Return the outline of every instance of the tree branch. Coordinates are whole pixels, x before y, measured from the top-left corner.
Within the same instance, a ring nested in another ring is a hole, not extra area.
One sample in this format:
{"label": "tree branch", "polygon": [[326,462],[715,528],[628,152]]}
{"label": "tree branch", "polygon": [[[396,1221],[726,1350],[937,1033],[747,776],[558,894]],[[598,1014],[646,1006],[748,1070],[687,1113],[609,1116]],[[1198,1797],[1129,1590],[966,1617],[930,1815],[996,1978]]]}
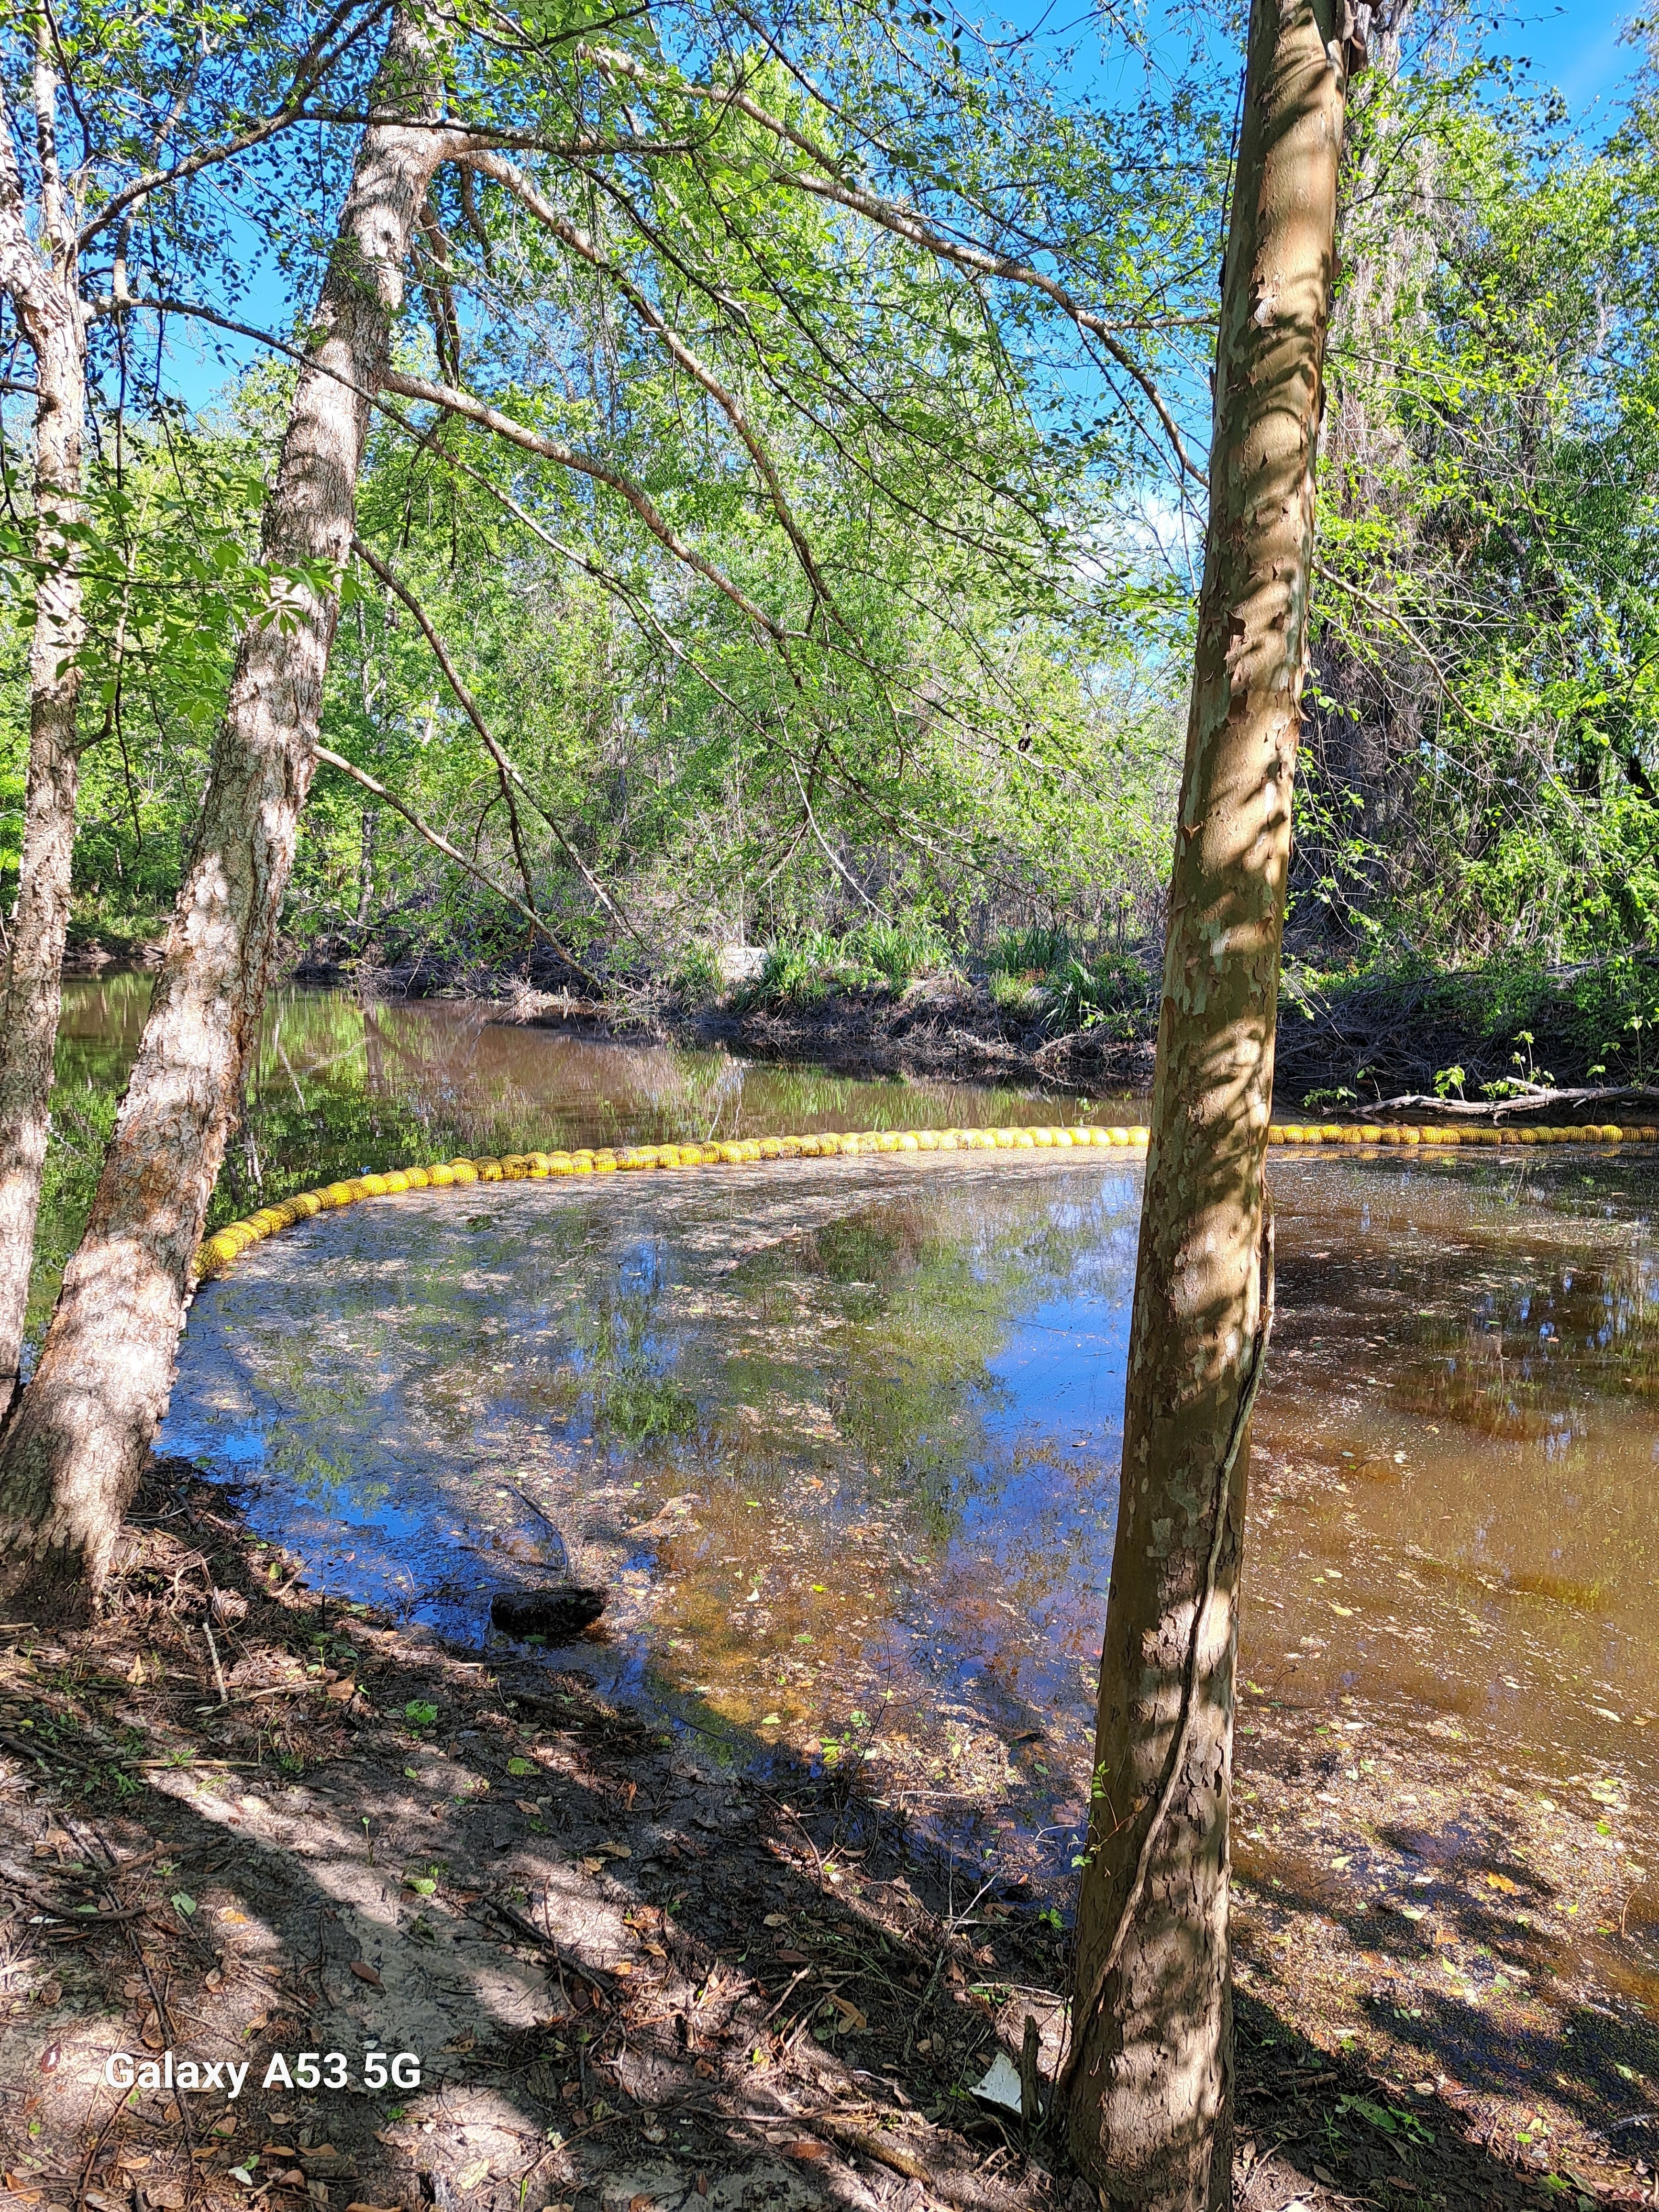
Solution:
{"label": "tree branch", "polygon": [[513,194],[543,226],[619,289],[642,324],[659,340],[672,358],[709,395],[737,431],[765,487],[775,512],[793,548],[813,592],[845,629],[850,629],[819,568],[807,538],[795,519],[774,461],[738,399],[679,336],[629,274],[604,253],[587,234],[563,216],[516,166],[495,153],[484,151],[465,156],[465,166],[491,178]]}
{"label": "tree branch", "polygon": [[600,904],[647,950],[648,942],[588,868],[559,823],[536,796],[520,770],[489,731],[471,692],[459,674],[437,631],[415,594],[363,540],[353,537],[353,550],[410,611],[426,639],[452,690],[497,767],[514,824],[515,844],[518,837],[517,816],[508,783],[516,784],[541,815],[570,862]]}
{"label": "tree branch", "polygon": [[763,610],[714,564],[684,542],[656,508],[643,489],[611,465],[567,447],[526,426],[471,395],[395,370],[388,370],[382,380],[386,389],[474,422],[529,452],[608,485],[627,500],[651,531],[678,559],[708,580],[780,645],[790,635],[785,628]]}
{"label": "tree branch", "polygon": [[605,988],[568,951],[554,934],[540,915],[494,882],[486,872],[470,860],[444,836],[427,823],[409,805],[368,773],[319,744],[314,750],[317,761],[349,777],[409,821],[418,835],[465,872],[524,917],[580,977],[601,997]]}
{"label": "tree branch", "polygon": [[[739,112],[781,141],[805,155],[821,175],[806,175],[780,166],[773,170],[775,180],[834,202],[940,258],[973,273],[1036,290],[1103,349],[1114,363],[1137,384],[1154,410],[1181,470],[1200,483],[1207,483],[1207,473],[1192,456],[1154,379],[1101,317],[1076,300],[1061,284],[1023,260],[950,239],[919,214],[845,181],[835,156],[805,133],[763,107],[738,86],[713,87],[669,82],[664,87],[685,99],[716,102]],[[641,61],[614,50],[583,44],[576,51],[606,70],[644,84],[653,74]]]}

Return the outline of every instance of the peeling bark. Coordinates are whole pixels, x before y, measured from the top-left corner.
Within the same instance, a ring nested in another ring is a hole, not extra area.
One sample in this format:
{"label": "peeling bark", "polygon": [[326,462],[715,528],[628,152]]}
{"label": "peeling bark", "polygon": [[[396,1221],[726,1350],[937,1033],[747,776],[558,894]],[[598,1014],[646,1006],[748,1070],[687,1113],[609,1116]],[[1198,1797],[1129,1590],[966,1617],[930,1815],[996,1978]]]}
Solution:
{"label": "peeling bark", "polygon": [[1103,1645],[1089,1848],[1082,1886],[1072,2053],[1064,2078],[1071,2153],[1110,2204],[1164,2212],[1221,2212],[1231,2203],[1233,2094],[1228,1842],[1237,1595],[1243,1536],[1249,1407],[1261,1374],[1271,1289],[1264,1163],[1273,1082],[1275,1012],[1314,527],[1313,483],[1352,12],[1339,0],[1253,0],[1242,134],[1223,284],[1205,570],[1175,860],[1128,1374],[1119,1522]]}
{"label": "peeling bark", "polygon": [[15,1392],[45,1157],[70,900],[78,778],[76,727],[83,623],[79,558],[72,532],[82,518],[82,446],[85,411],[85,330],[77,287],[78,254],[53,153],[56,76],[44,52],[36,59],[34,94],[44,185],[38,242],[30,236],[18,162],[8,121],[0,115],[0,287],[11,301],[35,361],[34,553],[38,570],[29,661],[29,743],[19,884],[0,985],[0,1413]]}
{"label": "peeling bark", "polygon": [[[301,810],[314,772],[323,684],[339,607],[337,580],[319,591],[300,586],[244,639],[149,1018],[82,1241],[69,1266],[37,1371],[0,1449],[0,1553],[55,1581],[101,1587],[116,1532],[170,1393],[190,1266],[257,1033]],[[460,141],[420,123],[435,99],[434,58],[420,17],[405,7],[394,13],[341,224],[326,274],[263,527],[264,560],[281,570],[317,564],[337,579],[349,557],[370,404],[387,363],[410,244],[435,167]]]}

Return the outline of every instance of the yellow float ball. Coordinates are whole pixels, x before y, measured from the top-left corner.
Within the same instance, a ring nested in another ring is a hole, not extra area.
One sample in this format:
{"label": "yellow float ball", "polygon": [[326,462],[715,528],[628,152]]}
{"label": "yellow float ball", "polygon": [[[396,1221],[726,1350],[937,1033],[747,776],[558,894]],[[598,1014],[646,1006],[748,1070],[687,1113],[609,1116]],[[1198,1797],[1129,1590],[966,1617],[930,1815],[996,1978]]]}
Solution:
{"label": "yellow float ball", "polygon": [[1366,1145],[1373,1145],[1382,1141],[1383,1133],[1382,1127],[1378,1125],[1362,1125],[1358,1133],[1360,1140]]}
{"label": "yellow float ball", "polygon": [[453,1181],[457,1185],[471,1185],[481,1180],[477,1163],[468,1158],[456,1158],[448,1163]]}

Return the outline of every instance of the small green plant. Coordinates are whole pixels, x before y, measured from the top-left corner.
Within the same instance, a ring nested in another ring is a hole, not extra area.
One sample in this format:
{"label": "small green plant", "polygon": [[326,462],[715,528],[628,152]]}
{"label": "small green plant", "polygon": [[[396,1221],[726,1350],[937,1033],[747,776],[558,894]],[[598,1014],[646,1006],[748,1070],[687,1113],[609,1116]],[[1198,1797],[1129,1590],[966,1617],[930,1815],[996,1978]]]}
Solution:
{"label": "small green plant", "polygon": [[1002,932],[993,943],[986,957],[989,971],[1036,981],[1048,975],[1072,956],[1072,943],[1068,933],[1059,926],[1033,923],[1022,929]]}
{"label": "small green plant", "polygon": [[719,995],[722,981],[718,957],[712,947],[694,944],[683,949],[671,972],[671,982],[681,996],[695,1004],[703,1004]]}
{"label": "small green plant", "polygon": [[433,1725],[438,1718],[438,1707],[429,1703],[417,1698],[409,1700],[404,1706],[404,1718],[410,1726],[417,1729]]}
{"label": "small green plant", "polygon": [[1128,1042],[1151,1029],[1152,1002],[1151,979],[1143,965],[1132,957],[1111,952],[1091,964],[1075,957],[1067,957],[1051,972],[1048,981],[1051,1001],[1048,1018],[1049,1026],[1064,1030],[1091,1031],[1104,1027],[1115,1041]]}
{"label": "small green plant", "polygon": [[1464,1086],[1467,1080],[1466,1070],[1460,1065],[1454,1065],[1437,1072],[1434,1080],[1435,1095],[1443,1100],[1455,1095],[1461,1101],[1464,1097]]}
{"label": "small green plant", "polygon": [[993,1005],[999,1012],[1023,1021],[1036,1021],[1047,1012],[1050,997],[1041,983],[1012,973],[994,969],[988,979],[988,990]]}
{"label": "small green plant", "polygon": [[1304,1095],[1302,1103],[1304,1110],[1316,1113],[1327,1109],[1335,1109],[1358,1103],[1356,1093],[1346,1085],[1315,1089]]}
{"label": "small green plant", "polygon": [[1528,1029],[1516,1033],[1514,1042],[1525,1047],[1524,1054],[1517,1052],[1511,1054],[1511,1063],[1523,1071],[1522,1081],[1528,1087],[1553,1087],[1555,1079],[1548,1069],[1537,1069],[1534,1056],[1534,1035]]}

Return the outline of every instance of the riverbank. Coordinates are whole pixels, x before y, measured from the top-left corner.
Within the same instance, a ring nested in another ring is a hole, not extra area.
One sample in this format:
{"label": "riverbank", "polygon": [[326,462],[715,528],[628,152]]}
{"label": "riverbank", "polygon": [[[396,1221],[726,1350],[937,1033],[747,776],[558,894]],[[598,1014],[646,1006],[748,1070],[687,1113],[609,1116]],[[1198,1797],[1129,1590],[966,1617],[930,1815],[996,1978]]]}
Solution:
{"label": "riverbank", "polygon": [[[295,980],[384,996],[455,996],[486,1002],[500,1019],[560,1027],[589,1037],[720,1048],[751,1059],[816,1063],[849,1074],[1018,1084],[1056,1094],[1097,1095],[1150,1089],[1158,1020],[1158,948],[1149,945],[1088,964],[1056,947],[1042,965],[1016,972],[1006,965],[940,963],[925,972],[851,981],[837,970],[801,972],[801,963],[774,954],[750,979],[722,989],[613,977],[602,994],[540,952],[513,973],[422,966],[404,969],[298,964]],[[1276,1039],[1276,1109],[1282,1118],[1359,1113],[1401,1093],[1475,1102],[1501,1097],[1517,1085],[1645,1087],[1648,1030],[1659,1024],[1659,960],[1623,954],[1555,969],[1516,957],[1461,971],[1418,963],[1341,969],[1287,960]]]}
{"label": "riverbank", "polygon": [[[596,1696],[580,1655],[453,1646],[307,1588],[297,1561],[253,1539],[229,1497],[177,1462],[154,1470],[124,1536],[107,1617],[91,1631],[6,1629],[0,1671],[0,1879],[11,1895],[0,2048],[5,2205],[572,2205],[579,2212],[771,2206],[1087,2206],[1049,2136],[979,2108],[967,2091],[1036,2018],[1050,2067],[1060,2027],[1069,1900],[927,1843],[859,1778],[747,1763],[757,1747],[675,1732]],[[1249,1682],[1238,1747],[1239,2200],[1255,2212],[1386,2205],[1453,2212],[1652,2202],[1659,2084],[1659,1895],[1636,1856],[1654,1827],[1618,1774],[1522,1774],[1479,1731]],[[368,2050],[418,2058],[419,2086],[362,2087]],[[182,2062],[249,2067],[240,2093],[180,2086]],[[341,2052],[352,2087],[305,2089],[301,2051]],[[125,2089],[119,2053],[173,2072],[173,2087]],[[1288,1479],[1265,1467],[1258,1505],[1270,1510]]]}

